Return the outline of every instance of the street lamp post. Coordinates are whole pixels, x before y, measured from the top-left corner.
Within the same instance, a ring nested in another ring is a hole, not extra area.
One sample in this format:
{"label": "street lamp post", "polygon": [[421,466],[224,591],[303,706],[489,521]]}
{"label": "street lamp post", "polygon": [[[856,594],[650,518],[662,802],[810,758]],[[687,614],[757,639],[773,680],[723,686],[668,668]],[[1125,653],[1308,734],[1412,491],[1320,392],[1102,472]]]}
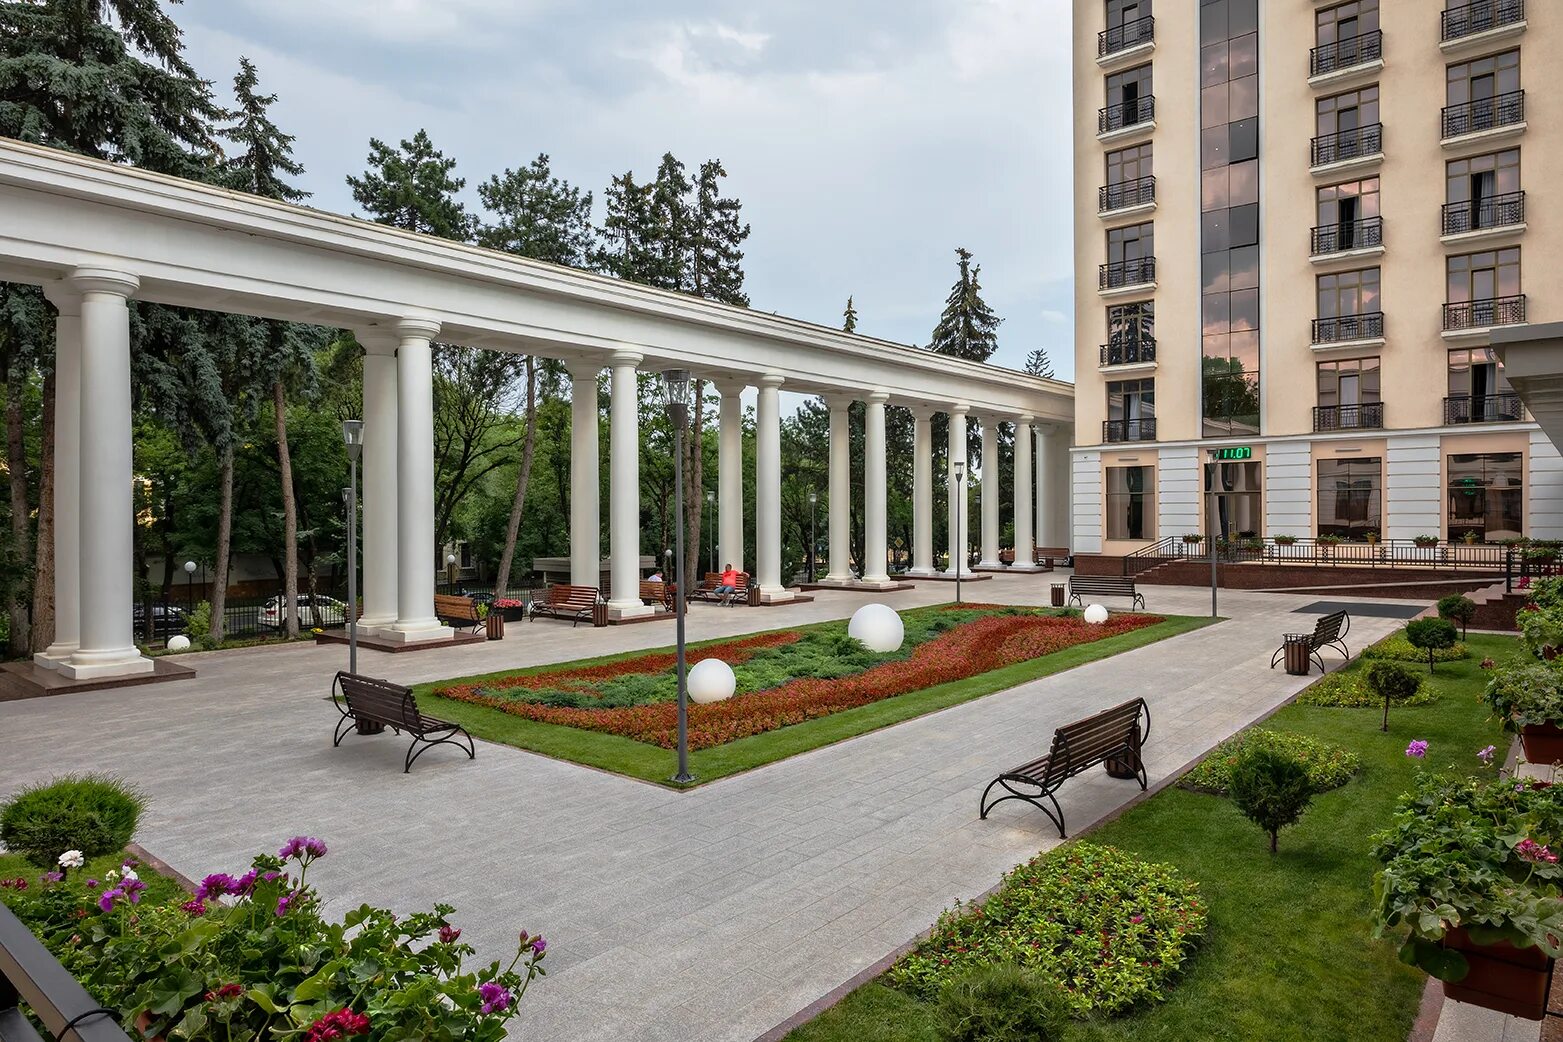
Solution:
{"label": "street lamp post", "polygon": [[196,563],[192,560],[187,560],[183,566],[187,576],[187,604],[186,608],[187,616],[193,609],[193,602],[192,589],[193,575],[197,567]]}
{"label": "street lamp post", "polygon": [[714,572],[717,568],[717,538],[715,505],[716,495],[715,490],[707,490],[706,496],[710,553],[710,570]]}
{"label": "street lamp post", "polygon": [[447,583],[449,588],[447,592],[453,595],[457,592],[456,588],[457,570],[457,556],[453,553],[448,553],[445,559],[447,578]]}
{"label": "street lamp post", "polygon": [[674,434],[675,506],[675,584],[677,699],[677,744],[678,766],[673,781],[681,785],[694,781],[688,766],[688,744],[687,740],[688,706],[686,657],[686,605],[683,448],[690,406],[690,373],[686,370],[674,369],[663,372],[667,411]]}
{"label": "street lamp post", "polygon": [[357,494],[357,469],[363,446],[363,420],[344,420],[342,424],[343,434],[350,465],[350,485],[345,491],[347,503],[348,522],[347,555],[348,559],[346,621],[349,639],[349,673],[357,674],[358,626],[357,570],[357,539],[358,517]]}
{"label": "street lamp post", "polygon": [[963,483],[966,470],[965,460],[955,460],[952,464],[956,495],[955,532],[951,533],[950,543],[952,548],[951,553],[955,560],[956,594],[956,604],[961,603],[961,589],[962,559],[965,555],[964,541],[961,537],[965,500]]}
{"label": "street lamp post", "polygon": [[818,499],[817,492],[811,488],[808,494],[808,500],[811,510],[810,543],[808,557],[808,578],[811,585],[815,580],[817,545],[817,503]]}

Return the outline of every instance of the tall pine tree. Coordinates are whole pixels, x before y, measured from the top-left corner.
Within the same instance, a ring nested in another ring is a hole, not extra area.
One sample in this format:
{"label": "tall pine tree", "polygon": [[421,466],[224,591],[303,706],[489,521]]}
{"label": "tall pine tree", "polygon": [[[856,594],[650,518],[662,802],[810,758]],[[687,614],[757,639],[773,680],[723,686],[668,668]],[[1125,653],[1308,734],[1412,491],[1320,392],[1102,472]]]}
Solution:
{"label": "tall pine tree", "polygon": [[453,173],[457,162],[435,148],[427,132],[420,129],[410,141],[404,139],[396,149],[375,138],[370,140],[369,169],[361,176],[346,176],[356,202],[373,221],[405,230],[464,242],[471,240],[476,223],[457,196],[467,182]]}
{"label": "tall pine tree", "polygon": [[749,306],[749,298],[743,291],[742,246],[750,233],[750,225],[741,221],[741,204],[737,199],[721,195],[721,179],[728,175],[720,160],[709,160],[701,165],[695,187],[690,248],[690,273],[688,291],[698,296],[744,307]]}
{"label": "tall pine tree", "polygon": [[598,268],[625,281],[652,284],[655,264],[655,237],[651,211],[651,186],[636,183],[632,170],[613,178],[605,194],[606,216],[601,238]]}
{"label": "tall pine tree", "polygon": [[1029,353],[1023,370],[1031,375],[1048,379],[1055,379],[1054,370],[1046,349],[1038,348]]}
{"label": "tall pine tree", "polygon": [[858,322],[858,314],[854,302],[854,297],[849,295],[845,310],[843,314],[843,331],[850,334],[855,333]]}
{"label": "tall pine tree", "polygon": [[948,297],[944,310],[931,336],[930,350],[983,363],[992,356],[997,346],[997,329],[1001,322],[982,298],[979,278],[981,265],[972,265],[972,254],[963,248],[956,248],[960,274]]}

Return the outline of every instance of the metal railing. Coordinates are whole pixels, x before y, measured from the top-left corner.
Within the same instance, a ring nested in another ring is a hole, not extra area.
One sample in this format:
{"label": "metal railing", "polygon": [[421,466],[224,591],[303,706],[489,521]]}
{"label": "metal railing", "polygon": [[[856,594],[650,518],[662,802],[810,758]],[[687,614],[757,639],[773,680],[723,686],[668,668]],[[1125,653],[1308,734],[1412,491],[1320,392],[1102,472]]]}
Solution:
{"label": "metal railing", "polygon": [[1106,57],[1154,39],[1154,17],[1148,15],[1108,29],[1098,33],[1098,57]]}
{"label": "metal railing", "polygon": [[1526,294],[1459,302],[1443,304],[1443,330],[1448,331],[1479,329],[1495,326],[1520,324],[1526,322],[1527,309]]}
{"label": "metal railing", "polygon": [[1375,155],[1382,152],[1382,123],[1376,123],[1365,126],[1314,137],[1311,142],[1311,165],[1317,166]]}
{"label": "metal railing", "polygon": [[1156,278],[1156,259],[1152,256],[1100,265],[1099,271],[1099,289],[1114,289],[1137,285],[1153,283]]}
{"label": "metal railing", "polygon": [[1510,593],[1528,588],[1531,580],[1554,577],[1563,574],[1563,540],[1523,540],[1519,544],[1511,543],[1506,546],[1506,591]]}
{"label": "metal railing", "polygon": [[1156,197],[1156,183],[1154,175],[1148,175],[1139,178],[1099,187],[1099,212],[1104,213],[1125,208],[1148,204],[1154,202]]}
{"label": "metal railing", "polygon": [[1375,568],[1421,566],[1484,572],[1497,576],[1507,572],[1510,547],[1498,544],[1440,541],[1423,545],[1412,539],[1380,539],[1369,543],[1366,538],[1324,537],[1266,538],[1255,535],[1187,543],[1179,536],[1168,537],[1128,555],[1123,559],[1123,575],[1134,576],[1160,565],[1178,561],[1210,561],[1213,552],[1220,563]]}
{"label": "metal railing", "polygon": [[29,1014],[41,1024],[48,1037],[83,1042],[129,1042],[129,1036],[117,1023],[119,1012],[103,1009],[9,908],[0,903],[0,1042],[42,1042],[42,1038],[28,1018]]}
{"label": "metal railing", "polygon": [[1442,235],[1454,235],[1479,230],[1505,227],[1525,223],[1525,191],[1518,191],[1462,202],[1445,204],[1442,208]]}
{"label": "metal railing", "polygon": [[1154,417],[1147,417],[1138,419],[1107,420],[1103,422],[1103,443],[1111,443],[1151,441],[1156,440],[1156,421]]}
{"label": "metal railing", "polygon": [[1441,40],[1446,42],[1489,31],[1522,21],[1525,17],[1525,0],[1477,0],[1473,3],[1443,11],[1441,19]]}
{"label": "metal railing", "polygon": [[1312,321],[1312,343],[1316,345],[1382,338],[1384,334],[1384,313],[1376,312],[1316,319]]}
{"label": "metal railing", "polygon": [[1349,405],[1315,406],[1313,412],[1314,432],[1360,429],[1381,429],[1384,425],[1384,405],[1380,402]]}
{"label": "metal railing", "polygon": [[1104,134],[1149,122],[1154,118],[1155,100],[1153,95],[1148,95],[1129,102],[1107,106],[1098,111],[1098,134]]}
{"label": "metal railing", "polygon": [[1352,250],[1377,247],[1383,245],[1383,230],[1382,217],[1376,216],[1362,219],[1318,226],[1311,230],[1311,251],[1313,256],[1320,256]]}
{"label": "metal railing", "polygon": [[1135,339],[1129,339],[1102,345],[1100,349],[1100,366],[1153,363],[1156,359],[1156,342],[1154,337],[1142,337]]}
{"label": "metal railing", "polygon": [[1477,99],[1463,103],[1444,107],[1442,111],[1442,135],[1444,139],[1491,130],[1525,121],[1525,91],[1522,89],[1493,97]]}
{"label": "metal railing", "polygon": [[1444,399],[1444,421],[1446,425],[1476,423],[1515,422],[1523,419],[1525,413],[1518,393],[1504,392],[1495,394],[1478,396],[1468,395],[1449,396]]}
{"label": "metal railing", "polygon": [[1379,29],[1314,47],[1310,52],[1310,76],[1317,76],[1378,60],[1382,55],[1382,33]]}

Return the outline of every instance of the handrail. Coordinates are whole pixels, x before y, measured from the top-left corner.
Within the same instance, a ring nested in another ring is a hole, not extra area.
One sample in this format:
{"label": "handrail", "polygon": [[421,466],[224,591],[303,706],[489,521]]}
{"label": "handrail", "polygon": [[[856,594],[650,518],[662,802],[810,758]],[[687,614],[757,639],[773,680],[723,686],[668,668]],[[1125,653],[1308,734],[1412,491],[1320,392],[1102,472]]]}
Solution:
{"label": "handrail", "polygon": [[1521,190],[1472,200],[1444,204],[1442,211],[1442,235],[1462,234],[1478,230],[1499,228],[1525,223],[1525,192]]}
{"label": "handrail", "polygon": [[1441,25],[1441,39],[1445,42],[1493,30],[1525,19],[1525,0],[1478,0],[1460,7],[1448,9],[1442,12]]}
{"label": "handrail", "polygon": [[0,903],[0,1042],[41,1042],[41,1038],[22,1011],[23,1006],[57,1042],[130,1042],[129,1036],[117,1025],[117,1012],[105,1010],[55,958],[10,909]]}
{"label": "handrail", "polygon": [[1316,167],[1338,162],[1372,156],[1383,151],[1383,127],[1380,122],[1316,137],[1311,140],[1311,165]]}
{"label": "handrail", "polygon": [[1525,90],[1521,90],[1444,107],[1442,111],[1442,138],[1448,139],[1517,124],[1525,120]]}
{"label": "handrail", "polygon": [[1527,294],[1518,294],[1500,297],[1445,303],[1443,307],[1443,328],[1447,331],[1484,328],[1494,326],[1519,324],[1527,321]]}
{"label": "handrail", "polygon": [[1098,134],[1104,134],[1147,123],[1154,119],[1155,107],[1155,99],[1153,95],[1146,95],[1132,101],[1110,105],[1098,110]]}
{"label": "handrail", "polygon": [[1123,575],[1132,576],[1162,564],[1180,560],[1209,562],[1213,552],[1218,561],[1232,563],[1293,564],[1328,567],[1401,567],[1421,565],[1453,570],[1466,569],[1499,573],[1506,567],[1506,545],[1443,541],[1422,546],[1412,539],[1389,539],[1372,542],[1323,539],[1316,537],[1287,537],[1284,542],[1256,536],[1186,543],[1180,535],[1163,538],[1123,557]]}
{"label": "handrail", "polygon": [[1344,221],[1318,226],[1311,230],[1311,254],[1316,257],[1358,249],[1366,249],[1383,245],[1383,225],[1381,215],[1349,221]]}
{"label": "handrail", "polygon": [[1098,33],[1098,57],[1103,58],[1154,39],[1154,16],[1146,15]]}
{"label": "handrail", "polygon": [[1149,204],[1155,201],[1156,181],[1154,175],[1146,175],[1141,177],[1099,187],[1099,213],[1105,214],[1115,210]]}
{"label": "handrail", "polygon": [[1382,33],[1379,29],[1341,39],[1335,42],[1314,47],[1310,52],[1310,76],[1317,76],[1374,61],[1382,57]]}

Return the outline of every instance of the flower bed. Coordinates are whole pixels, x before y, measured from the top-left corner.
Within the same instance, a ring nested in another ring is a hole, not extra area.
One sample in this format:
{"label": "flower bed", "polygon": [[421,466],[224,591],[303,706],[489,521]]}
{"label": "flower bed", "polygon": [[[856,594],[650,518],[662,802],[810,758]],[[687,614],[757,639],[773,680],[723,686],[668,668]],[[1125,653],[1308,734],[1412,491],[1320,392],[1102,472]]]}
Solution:
{"label": "flower bed", "polygon": [[[1425,665],[1428,661],[1428,651],[1413,646],[1402,632],[1385,638],[1364,651],[1362,658],[1400,661]],[[1452,647],[1433,649],[1433,657],[1436,662],[1448,662],[1462,660],[1470,655],[1464,642],[1457,642]]]}
{"label": "flower bed", "polygon": [[1230,774],[1240,755],[1247,747],[1261,746],[1284,752],[1302,764],[1315,791],[1322,792],[1342,786],[1360,769],[1361,761],[1356,754],[1303,735],[1254,729],[1242,733],[1222,743],[1185,776],[1182,782],[1185,788],[1225,796]]}
{"label": "flower bed", "polygon": [[[1299,705],[1341,708],[1382,708],[1384,699],[1368,686],[1366,669],[1332,673],[1322,678],[1303,691],[1296,700]],[[1434,703],[1437,697],[1431,686],[1424,684],[1414,695],[1396,702],[1397,707],[1416,707]]]}

